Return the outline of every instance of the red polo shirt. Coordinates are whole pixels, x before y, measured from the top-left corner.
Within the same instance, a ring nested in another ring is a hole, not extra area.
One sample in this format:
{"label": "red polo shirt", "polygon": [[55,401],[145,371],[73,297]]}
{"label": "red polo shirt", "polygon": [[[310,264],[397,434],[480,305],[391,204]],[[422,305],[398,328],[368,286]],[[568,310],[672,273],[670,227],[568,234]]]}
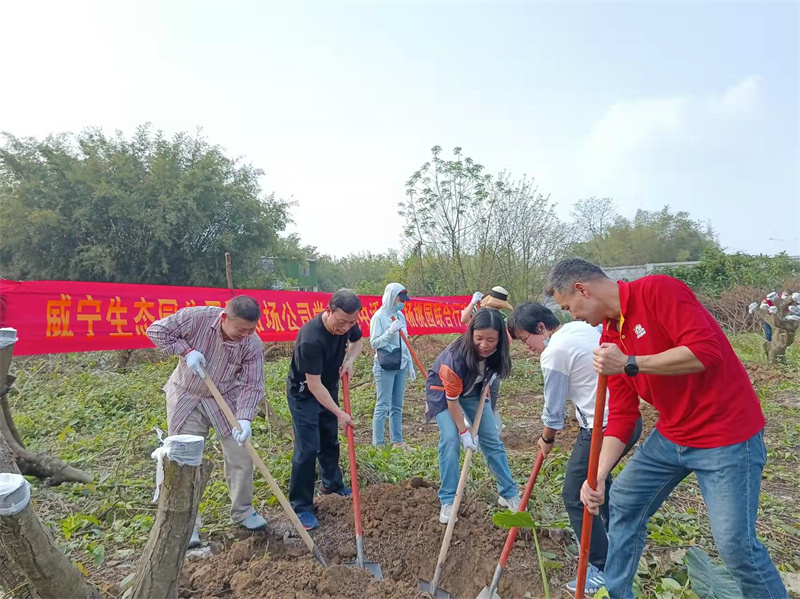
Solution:
{"label": "red polo shirt", "polygon": [[664,437],[679,445],[700,448],[722,447],[745,441],[761,430],[765,423],[759,400],[741,363],[720,326],[683,282],[665,275],[652,275],[630,283],[619,282],[621,315],[619,320],[605,320],[601,342],[615,343],[627,355],[654,355],[679,346],[686,346],[705,367],[705,372],[675,376],[639,374],[632,378],[624,374],[609,376],[609,418],[605,434],[627,442],[632,434],[639,412],[639,397],[653,405],[659,413],[657,428]]}

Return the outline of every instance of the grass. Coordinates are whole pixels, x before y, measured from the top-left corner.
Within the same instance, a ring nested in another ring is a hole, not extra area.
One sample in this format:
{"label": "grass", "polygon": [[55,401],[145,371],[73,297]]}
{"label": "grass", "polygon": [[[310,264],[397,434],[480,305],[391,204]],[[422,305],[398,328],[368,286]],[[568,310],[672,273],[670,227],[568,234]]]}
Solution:
{"label": "grass", "polygon": [[[115,354],[91,353],[16,360],[11,369],[19,376],[11,400],[17,424],[30,449],[48,451],[94,474],[94,485],[63,485],[51,489],[32,479],[37,510],[53,531],[60,545],[81,568],[116,582],[131,573],[149,533],[156,510],[152,500],[156,465],[149,455],[159,445],[155,429],[167,430],[162,387],[176,363],[174,358],[155,363],[140,363],[118,369]],[[740,335],[731,341],[750,371],[768,421],[766,437],[770,457],[765,471],[758,531],[781,571],[800,572],[800,519],[795,506],[800,489],[797,449],[800,427],[800,346],[791,347],[784,366],[766,365],[757,335]],[[694,476],[682,483],[649,524],[649,542],[639,570],[637,585],[647,597],[689,597],[682,549],[696,544],[716,557],[705,508]],[[353,411],[357,424],[357,450],[362,484],[400,481],[416,475],[438,482],[437,428],[423,424],[423,379],[418,377],[407,391],[405,424],[407,440],[419,450],[413,453],[370,447],[370,422],[374,399],[374,388],[368,384],[352,389]],[[508,449],[511,469],[522,485],[527,478],[534,458],[533,447],[540,431],[541,379],[537,362],[518,353],[512,377],[503,383],[501,394],[504,422],[520,442]],[[569,451],[568,434],[563,434],[541,473],[531,501],[539,530],[560,541],[562,552],[548,556],[549,568],[562,571],[561,580],[573,571],[576,548],[560,495]],[[213,473],[201,506],[205,534],[229,535],[228,501],[219,443],[210,442],[207,453],[218,466]],[[255,445],[282,487],[287,488],[291,465],[291,439],[259,418],[254,424]],[[280,419],[290,423],[284,388],[288,358],[265,364],[267,398]],[[494,483],[480,453],[475,460],[467,493],[487,498],[487,511],[494,511]],[[423,362],[429,365],[446,342],[440,337],[416,340]],[[268,487],[256,476],[256,507],[275,512],[275,502]],[[371,357],[363,356],[357,365],[356,384],[370,375]]]}

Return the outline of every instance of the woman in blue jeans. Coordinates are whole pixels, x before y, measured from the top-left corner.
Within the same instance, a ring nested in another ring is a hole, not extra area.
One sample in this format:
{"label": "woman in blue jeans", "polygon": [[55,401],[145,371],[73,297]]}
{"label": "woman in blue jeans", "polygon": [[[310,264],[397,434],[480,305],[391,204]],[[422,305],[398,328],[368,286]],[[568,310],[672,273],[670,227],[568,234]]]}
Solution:
{"label": "woman in blue jeans", "polygon": [[480,448],[484,454],[488,465],[497,482],[500,505],[516,512],[520,501],[517,487],[510,470],[504,446],[500,440],[490,401],[485,401],[478,433],[474,438],[465,423],[465,413],[471,422],[475,421],[481,390],[493,377],[504,378],[510,373],[509,338],[503,318],[499,311],[491,309],[480,309],[472,319],[464,335],[448,346],[438,357],[428,375],[426,383],[427,420],[435,418],[440,431],[439,460],[441,483],[438,495],[441,503],[439,522],[446,524],[450,520],[460,473],[459,469],[461,448],[477,450],[480,437]]}
{"label": "woman in blue jeans", "polygon": [[396,448],[408,448],[403,441],[402,416],[406,380],[414,380],[415,372],[409,350],[401,338],[400,331],[407,333],[406,320],[402,312],[405,302],[410,301],[406,290],[400,283],[391,283],[386,286],[381,307],[373,316],[370,322],[370,343],[376,353],[373,369],[377,394],[377,399],[373,416],[373,445],[382,446],[385,441],[385,424],[388,414],[390,440]]}

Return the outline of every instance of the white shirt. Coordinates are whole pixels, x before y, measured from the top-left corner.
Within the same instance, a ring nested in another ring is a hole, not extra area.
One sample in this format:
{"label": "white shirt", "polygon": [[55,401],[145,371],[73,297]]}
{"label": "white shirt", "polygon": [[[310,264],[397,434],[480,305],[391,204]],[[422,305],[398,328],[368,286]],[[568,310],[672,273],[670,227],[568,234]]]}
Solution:
{"label": "white shirt", "polygon": [[[567,398],[574,403],[576,410],[576,418],[582,428],[589,429],[593,427],[598,376],[593,367],[593,350],[600,344],[600,334],[597,329],[584,322],[575,321],[565,324],[552,335],[547,346],[540,356],[540,363],[544,379],[544,406],[542,419],[545,426],[558,430],[563,429],[566,403]],[[608,418],[608,401],[606,401],[603,427],[606,426]]]}

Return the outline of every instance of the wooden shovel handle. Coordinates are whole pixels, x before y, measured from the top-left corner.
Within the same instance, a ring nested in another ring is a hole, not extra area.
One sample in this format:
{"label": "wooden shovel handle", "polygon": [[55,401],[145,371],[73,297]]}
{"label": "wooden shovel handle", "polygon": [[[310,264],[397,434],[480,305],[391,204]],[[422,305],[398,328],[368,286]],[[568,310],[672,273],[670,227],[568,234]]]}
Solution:
{"label": "wooden shovel handle", "polygon": [[[318,549],[300,521],[297,515],[265,464],[256,451],[249,438],[244,444],[254,463],[266,480],[273,494],[278,500],[292,524],[314,557],[325,566],[324,561]],[[238,421],[206,371],[203,379],[220,409],[223,413],[231,426],[235,429],[239,429]]]}

